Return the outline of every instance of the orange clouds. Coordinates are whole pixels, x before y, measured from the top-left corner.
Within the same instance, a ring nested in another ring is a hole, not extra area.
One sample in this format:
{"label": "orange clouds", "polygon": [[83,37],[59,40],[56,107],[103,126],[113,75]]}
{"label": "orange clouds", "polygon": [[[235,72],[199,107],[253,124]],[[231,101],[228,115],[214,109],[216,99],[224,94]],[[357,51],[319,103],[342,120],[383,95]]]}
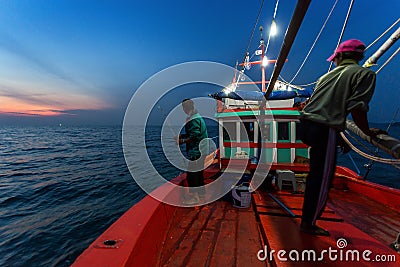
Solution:
{"label": "orange clouds", "polygon": [[39,97],[27,96],[22,97],[10,96],[0,96],[0,113],[19,116],[54,116],[66,114],[73,115],[69,110],[100,110],[109,107],[109,105],[96,99],[86,96],[71,95],[67,96],[43,96]]}

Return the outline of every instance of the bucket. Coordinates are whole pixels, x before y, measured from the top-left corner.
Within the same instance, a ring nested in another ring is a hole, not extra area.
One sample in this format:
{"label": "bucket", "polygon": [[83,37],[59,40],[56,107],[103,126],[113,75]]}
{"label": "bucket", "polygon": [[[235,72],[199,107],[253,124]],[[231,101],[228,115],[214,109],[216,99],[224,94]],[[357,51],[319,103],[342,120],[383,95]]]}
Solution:
{"label": "bucket", "polygon": [[249,183],[243,183],[243,184],[236,186],[232,188],[232,201],[233,207],[240,208],[249,208],[251,204],[251,196],[250,187]]}

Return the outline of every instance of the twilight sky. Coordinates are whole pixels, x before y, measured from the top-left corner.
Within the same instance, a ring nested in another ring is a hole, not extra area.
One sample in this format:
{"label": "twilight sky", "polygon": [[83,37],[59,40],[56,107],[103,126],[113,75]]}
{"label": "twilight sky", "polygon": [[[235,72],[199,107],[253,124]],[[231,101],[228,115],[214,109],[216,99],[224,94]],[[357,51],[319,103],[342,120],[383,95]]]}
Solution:
{"label": "twilight sky", "polygon": [[[197,60],[218,62],[232,66],[243,57],[261,1],[217,1],[213,0],[191,1],[166,1],[34,0],[1,0],[0,5],[0,123],[21,123],[120,124],[130,99],[137,88],[154,74],[175,64]],[[399,18],[400,0],[379,1],[369,0],[356,0],[343,39],[357,38],[369,44],[373,41]],[[298,77],[294,80],[294,84],[303,84],[312,82],[327,71],[329,64],[326,60],[335,49],[350,0],[339,0],[337,6]],[[336,0],[312,1],[310,7],[282,73],[283,79],[290,80],[296,72],[312,45],[335,1]],[[400,89],[400,57],[397,57],[379,73],[376,92],[370,106],[370,121],[377,122],[390,121],[399,106]],[[272,38],[268,53],[270,59],[277,56],[296,1],[292,0],[280,0],[276,17],[278,35]],[[276,1],[265,1],[258,26],[265,26],[265,36],[272,18]],[[182,98],[207,95],[208,90],[187,91],[179,90],[164,102],[176,105]],[[400,25],[397,25],[391,32],[365,53],[370,56]],[[257,47],[259,42],[259,33],[257,29],[250,47],[251,54]],[[399,46],[398,42],[378,63],[382,64]],[[267,78],[271,76],[272,66],[267,66]]]}

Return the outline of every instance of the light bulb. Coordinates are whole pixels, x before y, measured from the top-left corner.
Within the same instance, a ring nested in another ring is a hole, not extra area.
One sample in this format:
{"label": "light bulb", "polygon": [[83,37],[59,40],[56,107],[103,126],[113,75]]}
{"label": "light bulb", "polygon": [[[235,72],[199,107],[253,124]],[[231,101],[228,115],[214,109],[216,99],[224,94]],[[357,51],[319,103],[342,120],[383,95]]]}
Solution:
{"label": "light bulb", "polygon": [[275,20],[273,19],[271,24],[270,31],[270,36],[275,36],[277,33],[277,26]]}
{"label": "light bulb", "polygon": [[264,55],[263,59],[262,60],[262,66],[265,67],[268,65],[268,60],[267,56]]}

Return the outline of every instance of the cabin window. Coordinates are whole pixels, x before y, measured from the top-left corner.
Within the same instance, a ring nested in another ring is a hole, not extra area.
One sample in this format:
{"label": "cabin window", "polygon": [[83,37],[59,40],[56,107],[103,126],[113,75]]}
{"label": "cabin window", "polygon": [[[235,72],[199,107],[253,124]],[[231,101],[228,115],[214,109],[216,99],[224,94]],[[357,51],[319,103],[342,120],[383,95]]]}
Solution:
{"label": "cabin window", "polygon": [[254,122],[244,122],[240,124],[240,131],[241,141],[249,141],[253,142],[254,140]]}
{"label": "cabin window", "polygon": [[278,140],[290,141],[289,140],[289,122],[278,122],[278,126],[277,124],[278,130]]}
{"label": "cabin window", "polygon": [[236,122],[224,122],[223,125],[223,137],[224,141],[235,141],[237,140],[236,133]]}
{"label": "cabin window", "polygon": [[299,128],[300,124],[299,122],[296,122],[295,126],[296,128],[296,140],[297,140],[301,141],[300,134],[300,130],[299,132],[300,126]]}
{"label": "cabin window", "polygon": [[[271,124],[269,123],[261,123],[260,121],[259,130],[259,138],[263,140],[264,141],[271,141]],[[262,135],[261,133],[262,131]]]}

